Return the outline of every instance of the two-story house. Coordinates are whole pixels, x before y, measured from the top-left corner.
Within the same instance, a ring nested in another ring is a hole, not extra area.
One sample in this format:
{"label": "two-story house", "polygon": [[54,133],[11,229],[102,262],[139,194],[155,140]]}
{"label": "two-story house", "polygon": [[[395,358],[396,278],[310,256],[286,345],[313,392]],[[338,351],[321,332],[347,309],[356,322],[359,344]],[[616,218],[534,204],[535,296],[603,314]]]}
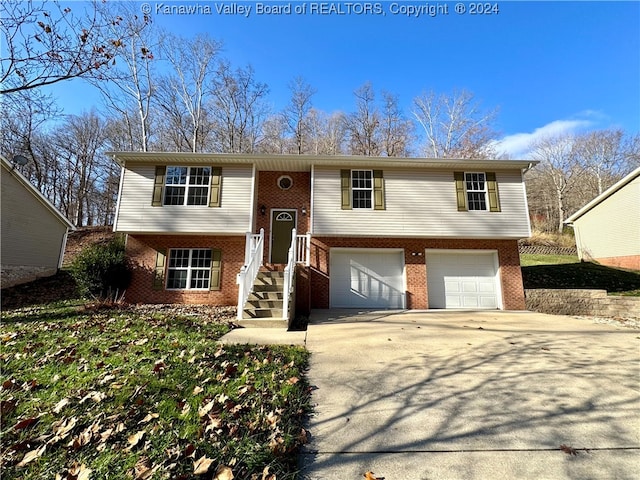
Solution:
{"label": "two-story house", "polygon": [[[444,308],[525,309],[517,240],[531,235],[523,175],[532,164],[528,161],[502,160],[466,160],[343,156],[270,155],[120,152],[110,154],[123,167],[114,231],[127,233],[127,252],[135,267],[132,284],[126,295],[129,302],[239,305],[239,317],[268,317],[259,307],[281,307],[282,295],[249,296],[258,282],[279,285],[280,281],[264,277],[259,271],[282,271],[288,262],[298,263],[294,280],[284,280],[296,286],[295,303],[299,309],[336,308],[440,309]],[[256,311],[242,308],[252,302]]]}

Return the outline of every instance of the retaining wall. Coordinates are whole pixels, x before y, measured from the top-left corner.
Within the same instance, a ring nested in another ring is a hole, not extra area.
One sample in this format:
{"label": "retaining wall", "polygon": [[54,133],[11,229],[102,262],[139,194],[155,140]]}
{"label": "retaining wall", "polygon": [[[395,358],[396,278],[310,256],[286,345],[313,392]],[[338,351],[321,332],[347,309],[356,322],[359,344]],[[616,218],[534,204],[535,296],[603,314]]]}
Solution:
{"label": "retaining wall", "polygon": [[640,297],[609,296],[605,290],[567,289],[526,289],[525,294],[526,306],[528,310],[551,314],[572,315],[581,315],[609,317],[635,318],[640,320]]}

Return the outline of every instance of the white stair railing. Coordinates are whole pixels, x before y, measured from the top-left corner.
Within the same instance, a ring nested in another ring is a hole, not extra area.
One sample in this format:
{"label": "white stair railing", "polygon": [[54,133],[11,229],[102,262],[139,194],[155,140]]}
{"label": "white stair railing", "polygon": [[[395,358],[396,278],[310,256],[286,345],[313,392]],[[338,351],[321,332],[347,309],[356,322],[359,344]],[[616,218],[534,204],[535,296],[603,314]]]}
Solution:
{"label": "white stair railing", "polygon": [[245,263],[237,276],[237,283],[239,286],[238,296],[237,319],[241,321],[243,314],[244,306],[252,290],[256,278],[260,268],[263,264],[264,242],[264,229],[261,229],[258,235],[247,232],[246,236],[245,257]]}
{"label": "white stair railing", "polygon": [[297,252],[297,262],[305,265],[306,266],[310,266],[310,256],[311,234],[307,233],[303,235],[297,235],[297,242],[296,246]]}
{"label": "white stair railing", "polygon": [[292,234],[290,247],[288,251],[287,264],[284,270],[283,301],[283,318],[289,318],[289,305],[294,286],[295,270],[297,262],[297,238],[296,229],[292,229]]}

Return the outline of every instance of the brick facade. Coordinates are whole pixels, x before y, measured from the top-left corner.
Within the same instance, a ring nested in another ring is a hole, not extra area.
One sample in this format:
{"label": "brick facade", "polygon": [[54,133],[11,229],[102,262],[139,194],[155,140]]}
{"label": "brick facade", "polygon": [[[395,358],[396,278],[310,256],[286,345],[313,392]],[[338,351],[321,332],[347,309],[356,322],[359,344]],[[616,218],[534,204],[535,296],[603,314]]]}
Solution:
{"label": "brick facade", "polygon": [[[133,303],[175,303],[225,305],[237,305],[238,287],[235,280],[244,262],[245,237],[231,236],[152,235],[129,235],[127,239],[126,252],[134,267],[132,282],[126,293],[126,301]],[[222,250],[221,289],[216,291],[203,290],[153,290],[153,278],[156,261],[157,250],[167,250],[171,248],[214,248]]]}
{"label": "brick facade", "polygon": [[[297,224],[296,229],[299,234],[306,234],[310,229],[310,222],[309,215],[310,211],[311,183],[310,172],[286,172],[258,171],[257,210],[255,232],[259,232],[260,228],[264,228],[265,236],[264,262],[268,265],[270,258],[271,209],[295,209],[297,213]],[[287,190],[280,189],[277,184],[278,179],[284,175],[290,176],[293,181],[293,186]],[[264,216],[259,212],[263,205],[266,211]],[[308,211],[306,215],[301,214],[303,207]]]}
{"label": "brick facade", "polygon": [[[311,265],[310,280],[311,286],[310,308],[328,308],[330,304],[329,293],[329,253],[331,248],[391,248],[404,249],[404,256],[407,288],[406,295],[406,308],[411,309],[428,309],[428,295],[427,274],[424,253],[426,249],[437,249],[494,250],[498,251],[500,281],[501,285],[504,310],[525,310],[525,303],[517,241],[513,240],[430,239],[398,238],[355,238],[313,237],[311,244]],[[422,253],[422,255],[411,255],[414,253]]]}

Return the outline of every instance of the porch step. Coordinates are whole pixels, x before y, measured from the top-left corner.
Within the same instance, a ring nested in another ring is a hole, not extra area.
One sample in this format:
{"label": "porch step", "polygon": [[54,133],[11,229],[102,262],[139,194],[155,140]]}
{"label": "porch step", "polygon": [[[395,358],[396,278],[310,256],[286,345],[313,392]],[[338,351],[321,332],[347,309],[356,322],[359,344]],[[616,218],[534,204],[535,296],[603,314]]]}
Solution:
{"label": "porch step", "polygon": [[246,326],[279,327],[286,326],[286,320],[283,320],[283,295],[284,273],[279,271],[260,271],[257,276],[253,286],[253,290],[243,308],[243,319],[239,321],[240,325]]}

